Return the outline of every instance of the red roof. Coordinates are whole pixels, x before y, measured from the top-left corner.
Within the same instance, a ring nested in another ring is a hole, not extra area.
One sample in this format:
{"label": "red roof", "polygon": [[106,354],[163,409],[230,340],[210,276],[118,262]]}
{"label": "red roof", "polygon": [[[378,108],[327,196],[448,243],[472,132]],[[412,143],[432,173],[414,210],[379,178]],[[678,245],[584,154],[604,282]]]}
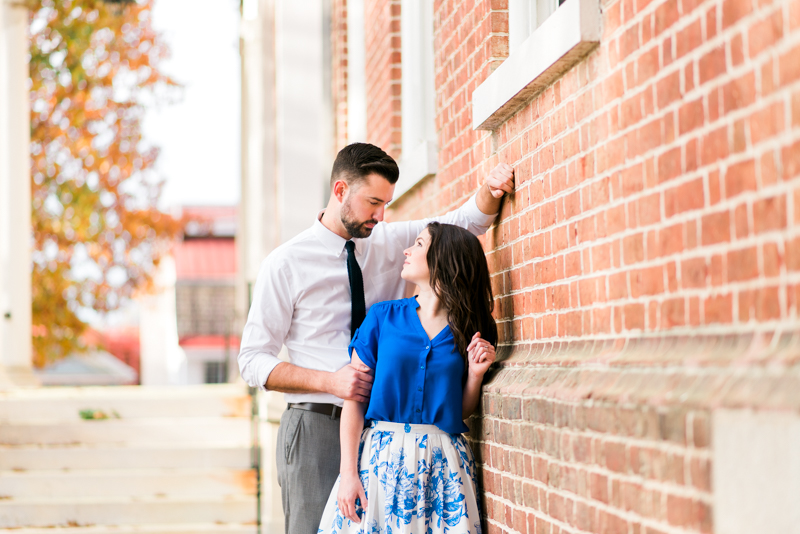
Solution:
{"label": "red roof", "polygon": [[226,340],[226,337],[221,335],[197,335],[195,336],[186,336],[179,341],[180,346],[186,348],[224,348],[226,345],[235,350],[239,350],[240,340],[238,336],[229,336]]}
{"label": "red roof", "polygon": [[174,250],[174,255],[178,281],[185,280],[234,280],[237,272],[237,259],[235,243],[232,238],[201,238],[197,239],[190,239],[177,243]]}

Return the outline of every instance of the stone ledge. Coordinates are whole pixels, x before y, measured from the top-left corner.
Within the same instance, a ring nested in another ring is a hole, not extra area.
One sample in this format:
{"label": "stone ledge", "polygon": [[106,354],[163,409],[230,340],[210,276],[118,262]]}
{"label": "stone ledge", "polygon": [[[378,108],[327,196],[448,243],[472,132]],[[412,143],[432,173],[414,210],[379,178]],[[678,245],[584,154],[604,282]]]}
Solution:
{"label": "stone ledge", "polygon": [[670,336],[622,340],[559,342],[521,345],[499,350],[497,367],[493,369],[483,389],[488,398],[494,395],[522,398],[544,397],[564,402],[588,402],[656,406],[681,406],[688,409],[742,408],[785,410],[800,410],[800,332],[766,332],[736,335]]}

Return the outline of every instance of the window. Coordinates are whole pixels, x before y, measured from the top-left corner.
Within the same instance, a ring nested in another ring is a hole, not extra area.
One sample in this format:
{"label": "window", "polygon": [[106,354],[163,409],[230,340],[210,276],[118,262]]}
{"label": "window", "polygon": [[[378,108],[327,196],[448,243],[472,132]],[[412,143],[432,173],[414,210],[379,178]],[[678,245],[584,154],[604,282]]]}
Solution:
{"label": "window", "polygon": [[401,52],[402,72],[401,77],[402,151],[400,164],[401,174],[395,189],[395,200],[421,180],[437,172],[438,158],[435,125],[435,99],[433,26],[433,0],[403,0],[401,6]]}
{"label": "window", "polygon": [[509,56],[472,94],[473,118],[473,129],[494,130],[567,70],[577,63],[599,44],[601,33],[601,16],[599,0],[509,0]]}
{"label": "window", "polygon": [[225,383],[227,380],[225,362],[221,361],[205,361],[205,383],[210,384]]}
{"label": "window", "polygon": [[509,52],[512,53],[530,36],[532,32],[544,22],[557,8],[565,0],[509,0],[508,8],[509,10]]}

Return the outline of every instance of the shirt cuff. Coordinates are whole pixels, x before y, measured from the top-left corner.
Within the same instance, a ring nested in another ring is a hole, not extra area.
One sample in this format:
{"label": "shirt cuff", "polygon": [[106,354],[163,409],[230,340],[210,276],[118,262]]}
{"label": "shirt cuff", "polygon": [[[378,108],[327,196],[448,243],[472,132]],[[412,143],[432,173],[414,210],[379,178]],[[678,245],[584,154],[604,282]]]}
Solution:
{"label": "shirt cuff", "polygon": [[255,376],[258,383],[249,385],[256,387],[263,391],[270,391],[265,387],[270,373],[283,361],[275,357],[269,357],[262,360],[255,372]]}
{"label": "shirt cuff", "polygon": [[488,215],[482,212],[477,205],[477,192],[463,205],[462,209],[465,211],[465,215],[476,225],[488,228],[496,218],[499,213]]}

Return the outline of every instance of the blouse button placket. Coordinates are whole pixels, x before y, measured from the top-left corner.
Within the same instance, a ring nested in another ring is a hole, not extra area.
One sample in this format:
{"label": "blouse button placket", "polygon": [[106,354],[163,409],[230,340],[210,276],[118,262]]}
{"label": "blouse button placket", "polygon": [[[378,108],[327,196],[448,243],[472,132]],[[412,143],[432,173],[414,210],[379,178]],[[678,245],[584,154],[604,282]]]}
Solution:
{"label": "blouse button placket", "polygon": [[425,349],[421,351],[421,362],[419,367],[417,385],[417,392],[415,404],[415,414],[418,421],[420,420],[423,402],[423,386],[425,379],[425,373],[427,356],[430,352],[430,343],[425,345]]}

